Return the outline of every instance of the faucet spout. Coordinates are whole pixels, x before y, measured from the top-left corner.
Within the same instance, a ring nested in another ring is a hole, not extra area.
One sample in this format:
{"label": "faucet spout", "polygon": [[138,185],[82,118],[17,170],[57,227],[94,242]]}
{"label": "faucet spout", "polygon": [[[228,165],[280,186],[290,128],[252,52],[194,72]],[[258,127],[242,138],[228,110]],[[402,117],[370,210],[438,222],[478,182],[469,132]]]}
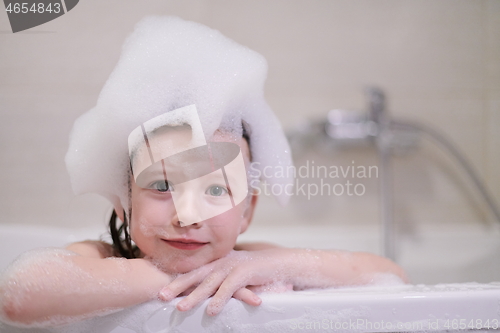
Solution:
{"label": "faucet spout", "polygon": [[380,209],[380,217],[382,234],[381,238],[382,244],[383,255],[388,258],[394,261],[396,260],[396,248],[394,217],[393,213],[394,202],[393,204],[394,197],[392,163],[392,135],[390,129],[390,121],[386,109],[386,100],[384,92],[379,87],[371,86],[365,89],[368,101],[369,117],[372,122],[376,124],[377,132],[375,137],[375,141],[378,153],[379,167],[379,187]]}

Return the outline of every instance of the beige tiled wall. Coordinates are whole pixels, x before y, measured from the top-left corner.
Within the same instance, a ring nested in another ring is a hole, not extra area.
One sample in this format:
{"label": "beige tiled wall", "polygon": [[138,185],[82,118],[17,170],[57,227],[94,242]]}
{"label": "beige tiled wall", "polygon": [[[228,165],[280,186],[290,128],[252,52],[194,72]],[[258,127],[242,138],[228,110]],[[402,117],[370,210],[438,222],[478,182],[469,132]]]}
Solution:
{"label": "beige tiled wall", "polygon": [[[99,91],[117,60],[122,42],[140,18],[150,14],[170,14],[209,25],[237,41],[263,54],[269,61],[269,74],[266,91],[269,102],[287,129],[313,117],[322,117],[332,108],[365,109],[362,88],[369,83],[381,86],[387,92],[389,110],[394,117],[410,118],[433,125],[460,146],[500,202],[500,0],[385,1],[291,0],[218,1],[180,0],[118,0],[96,1],[80,1],[72,11],[60,18],[25,32],[11,34],[5,11],[0,11],[0,162],[0,199],[1,223],[40,223],[77,226],[103,224],[108,205],[95,196],[73,197],[63,161],[73,120],[94,105]],[[408,155],[395,158],[396,217],[403,221],[424,222],[486,219],[483,206],[467,180],[453,162],[424,141],[419,149]],[[374,222],[379,218],[376,182],[370,182],[366,197],[351,200],[344,198],[320,199],[316,202],[297,203],[283,211],[263,199],[256,223],[307,220],[311,212],[325,211],[316,218],[321,220]],[[334,152],[324,163],[346,164],[355,159],[364,163],[377,163],[373,150],[357,152]]]}
{"label": "beige tiled wall", "polygon": [[484,70],[485,80],[485,96],[486,100],[485,105],[487,128],[484,129],[488,134],[486,141],[487,149],[487,172],[486,176],[497,198],[500,198],[500,14],[500,1],[488,1],[484,6],[485,17],[483,26],[486,31],[485,35],[485,66]]}

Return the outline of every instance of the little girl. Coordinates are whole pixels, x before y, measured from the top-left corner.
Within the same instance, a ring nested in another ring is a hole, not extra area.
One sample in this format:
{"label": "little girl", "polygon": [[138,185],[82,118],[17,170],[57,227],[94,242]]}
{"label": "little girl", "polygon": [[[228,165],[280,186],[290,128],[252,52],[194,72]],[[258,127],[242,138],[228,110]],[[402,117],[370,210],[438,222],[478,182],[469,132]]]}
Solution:
{"label": "little girl", "polygon": [[[290,249],[262,243],[236,244],[237,237],[249,227],[258,197],[249,185],[247,171],[252,160],[262,166],[285,167],[291,163],[290,151],[281,127],[263,97],[263,87],[267,69],[265,60],[258,54],[201,25],[174,18],[151,17],[140,22],[125,44],[120,61],[100,94],[97,106],[75,121],[66,161],[75,193],[94,192],[104,195],[115,207],[109,223],[113,244],[97,241],[86,241],[72,244],[63,249],[48,249],[23,255],[7,270],[0,283],[1,315],[5,321],[24,324],[61,323],[127,307],[154,299],[169,301],[180,295],[188,295],[176,305],[179,311],[187,311],[213,295],[206,310],[209,315],[218,314],[232,296],[255,307],[261,303],[258,292],[365,284],[372,283],[379,274],[393,274],[406,281],[405,273],[394,263],[377,255],[327,250]],[[283,186],[292,183],[291,179],[266,178],[266,182]],[[278,197],[283,204],[287,197]]]}

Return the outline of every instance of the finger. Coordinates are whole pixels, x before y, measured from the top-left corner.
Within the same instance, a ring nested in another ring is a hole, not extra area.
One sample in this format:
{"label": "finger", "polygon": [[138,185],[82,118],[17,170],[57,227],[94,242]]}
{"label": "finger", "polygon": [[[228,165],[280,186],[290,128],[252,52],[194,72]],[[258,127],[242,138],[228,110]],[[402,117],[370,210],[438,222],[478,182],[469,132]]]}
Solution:
{"label": "finger", "polygon": [[171,300],[183,292],[187,290],[193,286],[199,284],[204,279],[207,274],[210,274],[211,269],[205,267],[201,267],[201,268],[179,276],[175,279],[169,284],[160,291],[159,296],[161,300],[167,301]]}
{"label": "finger", "polygon": [[220,286],[210,302],[207,307],[207,314],[212,316],[218,314],[222,309],[226,303],[230,300],[234,293],[240,289],[244,288],[247,284],[248,275],[243,275],[241,270],[234,269],[225,279]]}
{"label": "finger", "polygon": [[218,271],[212,273],[187,296],[181,301],[176,306],[178,310],[183,311],[188,311],[201,302],[213,295],[215,292],[223,282],[227,274],[222,271]]}
{"label": "finger", "polygon": [[276,293],[280,293],[288,291],[293,290],[293,284],[278,282],[280,283],[272,283],[268,284],[251,286],[246,287],[255,293],[269,292]]}
{"label": "finger", "polygon": [[235,298],[240,300],[248,304],[253,306],[257,306],[261,304],[263,302],[262,301],[253,291],[248,288],[244,287],[239,289],[233,294],[233,298]]}
{"label": "finger", "polygon": [[266,285],[253,285],[245,287],[250,290],[255,294],[264,292],[267,287]]}

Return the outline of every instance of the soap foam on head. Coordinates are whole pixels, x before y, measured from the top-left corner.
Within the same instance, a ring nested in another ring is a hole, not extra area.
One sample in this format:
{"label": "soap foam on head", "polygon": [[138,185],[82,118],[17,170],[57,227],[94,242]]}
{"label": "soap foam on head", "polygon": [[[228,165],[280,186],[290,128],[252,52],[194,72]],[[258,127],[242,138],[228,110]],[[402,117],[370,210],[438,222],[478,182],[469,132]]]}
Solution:
{"label": "soap foam on head", "polygon": [[[217,129],[242,136],[242,120],[249,124],[252,156],[259,168],[270,167],[286,167],[291,165],[291,156],[289,147],[279,122],[264,99],[264,84],[267,73],[267,63],[261,55],[225,37],[217,31],[193,22],[189,22],[173,17],[149,17],[138,23],[135,30],[124,45],[119,62],[102,90],[96,106],[76,120],[71,136],[69,149],[65,159],[75,193],[95,192],[105,196],[117,206],[121,205],[128,212],[128,175],[129,166],[127,138],[133,129],[152,118],[187,105],[196,104],[205,137],[208,142]],[[279,184],[283,187],[294,180],[290,178],[263,178],[272,185]],[[284,192],[278,199],[283,205],[288,197]]]}

